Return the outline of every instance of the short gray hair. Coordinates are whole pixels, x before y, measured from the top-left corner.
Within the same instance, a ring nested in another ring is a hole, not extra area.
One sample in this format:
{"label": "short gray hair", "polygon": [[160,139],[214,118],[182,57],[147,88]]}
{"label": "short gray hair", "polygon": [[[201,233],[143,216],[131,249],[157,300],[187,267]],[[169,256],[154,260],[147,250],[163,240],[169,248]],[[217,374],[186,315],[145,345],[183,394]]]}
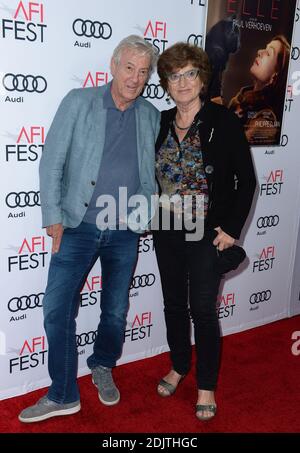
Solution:
{"label": "short gray hair", "polygon": [[120,42],[114,50],[112,57],[117,65],[119,64],[122,52],[126,49],[130,49],[134,50],[142,55],[148,55],[150,58],[150,67],[149,76],[154,71],[157,63],[158,56],[156,50],[153,45],[146,41],[143,37],[136,35],[129,35],[129,36],[120,41]]}

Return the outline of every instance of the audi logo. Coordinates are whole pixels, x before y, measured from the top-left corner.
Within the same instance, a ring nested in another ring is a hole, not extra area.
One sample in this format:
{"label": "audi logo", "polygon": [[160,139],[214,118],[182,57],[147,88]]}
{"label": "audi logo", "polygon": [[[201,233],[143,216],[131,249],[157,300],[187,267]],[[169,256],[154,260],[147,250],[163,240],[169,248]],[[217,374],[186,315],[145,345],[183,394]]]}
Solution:
{"label": "audi logo", "polygon": [[31,191],[27,192],[21,192],[18,193],[14,192],[9,193],[6,197],[6,203],[9,208],[14,208],[21,207],[19,208],[29,207],[40,206],[40,192]]}
{"label": "audi logo", "polygon": [[160,86],[162,85],[150,84],[146,84],[144,89],[142,95],[145,99],[149,98],[150,99],[161,99],[163,98],[165,94],[165,90]]}
{"label": "audi logo", "polygon": [[193,34],[189,35],[189,36],[187,40],[187,44],[188,43],[192,44],[196,46],[202,47],[202,43],[203,37],[202,35],[198,35]]}
{"label": "audi logo", "polygon": [[296,60],[299,59],[300,51],[299,47],[292,47],[291,58],[292,60]]}
{"label": "audi logo", "polygon": [[81,335],[76,335],[76,345],[81,347],[92,344],[95,342],[97,331],[88,331],[90,332],[79,334]]}
{"label": "audi logo", "polygon": [[101,38],[105,40],[109,39],[112,34],[112,29],[110,25],[106,22],[102,23],[98,21],[84,20],[77,18],[73,23],[72,27],[74,32],[78,36],[84,36],[90,38],[92,37],[97,39]]}
{"label": "audi logo", "polygon": [[138,276],[134,276],[130,289],[136,289],[140,287],[152,286],[156,280],[155,275],[152,273],[151,273],[147,275],[145,274]]}
{"label": "audi logo", "polygon": [[259,229],[264,228],[275,226],[277,226],[279,222],[279,216],[277,215],[271,215],[273,216],[269,216],[259,217],[257,221],[257,226]]}
{"label": "audi logo", "polygon": [[251,305],[257,304],[264,301],[268,301],[271,297],[271,290],[265,290],[265,291],[254,293],[251,295],[249,300]]}
{"label": "audi logo", "polygon": [[44,294],[45,293],[40,293],[36,294],[31,294],[27,296],[26,295],[19,297],[14,297],[8,301],[8,309],[11,313],[12,312],[24,311],[28,309],[33,309],[37,307],[42,307],[42,302]]}
{"label": "audi logo", "polygon": [[19,74],[7,73],[3,79],[3,85],[7,91],[29,92],[30,93],[36,92],[37,93],[43,93],[47,88],[47,83],[46,79],[42,76],[27,75]]}

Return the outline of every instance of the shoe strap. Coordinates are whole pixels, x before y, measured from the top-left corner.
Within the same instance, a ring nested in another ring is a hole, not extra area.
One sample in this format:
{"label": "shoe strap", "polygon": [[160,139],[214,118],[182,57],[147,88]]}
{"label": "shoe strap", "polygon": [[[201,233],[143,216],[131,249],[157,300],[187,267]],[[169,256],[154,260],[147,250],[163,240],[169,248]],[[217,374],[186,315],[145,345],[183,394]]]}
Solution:
{"label": "shoe strap", "polygon": [[206,404],[208,405],[201,404],[197,404],[196,407],[196,412],[203,411],[207,411],[211,412],[215,414],[217,409],[217,406],[214,404]]}
{"label": "shoe strap", "polygon": [[174,393],[176,389],[176,388],[173,384],[169,383],[163,379],[162,378],[159,382],[160,387],[161,386],[168,391],[170,395]]}

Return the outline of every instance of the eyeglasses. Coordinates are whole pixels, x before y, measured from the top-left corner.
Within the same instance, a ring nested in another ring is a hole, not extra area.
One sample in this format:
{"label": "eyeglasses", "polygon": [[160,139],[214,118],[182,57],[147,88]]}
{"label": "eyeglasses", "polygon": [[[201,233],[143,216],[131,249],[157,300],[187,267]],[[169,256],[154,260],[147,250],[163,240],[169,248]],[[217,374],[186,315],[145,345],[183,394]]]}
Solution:
{"label": "eyeglasses", "polygon": [[199,74],[199,69],[192,69],[180,74],[182,73],[172,73],[167,75],[167,78],[170,83],[178,83],[183,76],[187,81],[194,81],[197,77]]}

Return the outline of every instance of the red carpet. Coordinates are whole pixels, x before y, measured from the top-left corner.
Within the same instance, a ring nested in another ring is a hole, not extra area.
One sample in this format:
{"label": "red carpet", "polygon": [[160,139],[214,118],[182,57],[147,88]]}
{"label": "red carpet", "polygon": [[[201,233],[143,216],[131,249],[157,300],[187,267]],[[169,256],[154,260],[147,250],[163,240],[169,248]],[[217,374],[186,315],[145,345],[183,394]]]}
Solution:
{"label": "red carpet", "polygon": [[152,433],[233,433],[300,432],[300,355],[292,355],[291,348],[293,342],[291,338],[293,331],[300,331],[300,315],[238,334],[227,336],[223,339],[223,356],[218,389],[216,396],[218,407],[217,417],[208,422],[199,422],[194,415],[194,406],[197,394],[195,385],[194,368],[178,388],[176,394],[169,398],[161,398],[156,393],[156,383],[169,369],[168,353],[148,359],[117,367],[114,374],[121,392],[121,403],[113,407],[104,407],[98,399],[96,389],[91,382],[90,375],[79,379],[81,394],[82,411],[72,416],[54,418],[40,423],[25,425],[18,421],[17,416],[20,411],[45,393],[43,389],[21,397],[9,399],[1,402],[0,432],[5,433],[79,433],[137,433],[141,432]]}

